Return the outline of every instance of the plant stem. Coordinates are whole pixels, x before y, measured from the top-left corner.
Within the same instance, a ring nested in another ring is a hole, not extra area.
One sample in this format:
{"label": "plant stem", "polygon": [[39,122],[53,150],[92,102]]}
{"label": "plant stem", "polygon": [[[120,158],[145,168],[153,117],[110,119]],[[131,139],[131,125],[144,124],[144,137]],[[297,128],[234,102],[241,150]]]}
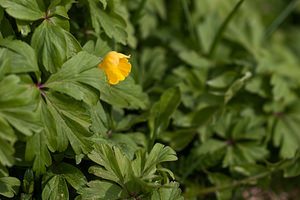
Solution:
{"label": "plant stem", "polygon": [[195,34],[195,30],[191,15],[188,7],[187,0],[181,0],[181,1],[183,8],[184,14],[188,24],[188,28],[191,35],[192,39],[198,42]]}
{"label": "plant stem", "polygon": [[195,192],[188,193],[184,194],[184,197],[187,198],[193,197],[201,195],[203,195],[215,192],[221,190],[231,188],[238,185],[248,184],[250,182],[267,176],[271,174],[273,172],[272,170],[270,171],[261,173],[257,175],[244,179],[236,181],[235,181],[232,183],[224,185],[216,186],[202,189]]}
{"label": "plant stem", "polygon": [[279,15],[272,23],[267,29],[265,33],[265,39],[269,38],[270,36],[283,22],[295,8],[296,7],[299,0],[292,0]]}
{"label": "plant stem", "polygon": [[149,153],[152,149],[152,148],[154,145],[156,138],[157,132],[157,128],[155,128],[152,135],[151,134],[151,138],[148,146],[148,151]]}
{"label": "plant stem", "polygon": [[227,27],[229,23],[244,1],[245,0],[240,0],[235,6],[233,9],[222,24],[217,33],[215,36],[214,40],[211,46],[208,56],[211,58],[213,58],[215,54],[217,48]]}

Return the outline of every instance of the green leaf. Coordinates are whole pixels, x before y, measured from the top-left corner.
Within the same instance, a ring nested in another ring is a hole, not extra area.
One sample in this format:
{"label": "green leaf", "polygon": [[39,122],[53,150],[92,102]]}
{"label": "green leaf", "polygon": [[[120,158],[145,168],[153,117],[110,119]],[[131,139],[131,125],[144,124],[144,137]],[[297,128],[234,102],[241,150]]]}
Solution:
{"label": "green leaf", "polygon": [[43,85],[52,90],[67,94],[67,95],[71,96],[77,100],[81,101],[81,100],[85,102],[90,105],[94,105],[98,101],[99,97],[96,90],[91,87],[95,86],[101,77],[96,75],[100,75],[99,74],[100,69],[95,68],[99,61],[97,57],[87,53],[88,52],[81,52],[76,55],[63,64],[62,66],[55,74],[51,75],[47,82]]}
{"label": "green leaf", "polygon": [[107,4],[107,0],[100,0],[100,1],[102,4],[105,11]]}
{"label": "green leaf", "polygon": [[0,93],[3,94],[0,98],[0,121],[4,121],[1,118],[4,119],[20,132],[26,135],[32,135],[34,131],[39,131],[39,126],[37,118],[37,113],[34,112],[37,108],[38,103],[37,92],[34,88],[31,88],[27,85],[21,83],[20,78],[14,75],[8,75],[4,79],[0,81]]}
{"label": "green leaf", "polygon": [[155,144],[148,157],[144,167],[144,174],[148,174],[151,173],[151,172],[156,165],[162,162],[166,162],[173,161],[177,160],[176,152],[174,150],[167,146],[157,143],[158,144]]}
{"label": "green leaf", "polygon": [[235,166],[231,168],[233,174],[234,173],[238,173],[233,175],[234,176],[240,177],[241,175],[244,176],[249,177],[258,176],[262,176],[262,177],[258,179],[254,179],[253,181],[249,182],[250,184],[257,185],[263,188],[269,188],[271,179],[271,175],[270,177],[272,171],[266,167],[262,165],[254,164],[245,164],[241,165]]}
{"label": "green leaf", "polygon": [[0,79],[1,81],[5,74],[7,74],[10,70],[10,61],[8,57],[7,58],[8,52],[8,50],[4,49],[1,48],[0,51]]}
{"label": "green leaf", "polygon": [[53,9],[51,9],[52,16],[53,15],[57,15],[66,19],[69,19],[67,12],[67,10],[65,6],[57,6]]}
{"label": "green leaf", "polygon": [[210,61],[203,57],[199,55],[194,51],[183,51],[179,53],[180,60],[181,59],[186,63],[196,68],[203,69],[210,67],[211,65]]}
{"label": "green leaf", "polygon": [[12,145],[7,142],[3,140],[0,140],[0,163],[5,166],[12,166],[14,162],[14,159],[13,155],[15,150],[14,149]]}
{"label": "green leaf", "polygon": [[228,86],[228,85],[232,83],[235,78],[237,74],[237,73],[233,71],[229,71],[224,73],[219,76],[215,77],[212,79],[208,81],[207,82],[208,85],[213,87],[220,88],[224,88]]}
{"label": "green leaf", "polygon": [[109,142],[113,143],[111,144],[115,146],[116,146],[121,149],[125,156],[126,156],[130,159],[133,159],[134,155],[134,153],[141,148],[137,145],[136,140],[136,139],[132,137],[131,138],[129,134],[123,134],[113,133],[109,138]]}
{"label": "green leaf", "polygon": [[106,54],[112,50],[108,41],[104,40],[100,37],[98,37],[95,43],[93,40],[89,40],[83,47],[84,50],[99,57],[104,58]]}
{"label": "green leaf", "polygon": [[19,189],[20,183],[20,182],[17,178],[13,177],[8,177],[8,176],[6,177],[1,177],[0,180],[0,195],[2,195],[6,197],[11,198],[15,195],[17,195]]}
{"label": "green leaf", "polygon": [[148,98],[147,94],[143,92],[141,86],[134,83],[133,79],[130,76],[116,85],[109,85],[108,81],[105,79],[106,75],[104,71],[101,71],[100,77],[102,77],[98,82],[98,90],[100,90],[100,99],[110,104],[118,106],[124,108],[128,108],[139,109],[137,108],[146,109],[148,106]]}
{"label": "green leaf", "polygon": [[16,20],[17,27],[19,32],[20,32],[23,37],[25,37],[31,32],[30,23],[27,21],[20,20]]}
{"label": "green leaf", "polygon": [[226,167],[232,165],[248,163],[255,163],[256,160],[259,160],[265,157],[268,153],[266,149],[262,146],[261,145],[254,142],[241,142],[232,146],[228,146],[226,149],[226,153],[223,162],[223,166]]}
{"label": "green leaf", "polygon": [[100,101],[98,101],[98,103],[94,106],[92,107],[90,113],[91,111],[91,118],[92,122],[91,129],[94,133],[97,133],[102,136],[107,136],[108,126],[108,120],[106,114]]}
{"label": "green leaf", "polygon": [[33,193],[34,189],[34,175],[32,169],[27,169],[25,172],[23,180],[23,185],[22,183],[23,189],[24,192],[29,194],[32,193]]}
{"label": "green leaf", "polygon": [[56,199],[64,200],[68,200],[69,198],[69,193],[67,185],[63,177],[58,175],[57,175],[50,177],[46,177],[46,180],[43,180],[43,181],[45,185],[43,188],[42,195],[42,199],[47,200],[58,200]]}
{"label": "green leaf", "polygon": [[205,140],[198,149],[197,151],[199,154],[203,154],[212,153],[219,150],[220,149],[224,148],[226,147],[226,143],[222,141],[214,139],[208,139],[206,142]]}
{"label": "green leaf", "polygon": [[26,85],[21,83],[19,77],[13,75],[9,75],[0,80],[0,93],[4,95],[0,96],[0,157],[0,163],[7,166],[12,166],[14,160],[13,156],[14,151],[13,144],[17,139],[14,133],[13,128],[17,130],[21,133],[28,136],[32,135],[36,131],[40,129],[35,111],[37,103],[36,92],[35,90],[30,88]]}
{"label": "green leaf", "polygon": [[200,127],[208,123],[216,114],[218,110],[218,107],[216,106],[208,106],[201,109],[190,113],[191,114],[185,115],[188,117],[188,121],[190,121],[190,125],[196,127]]}
{"label": "green leaf", "polygon": [[213,57],[219,44],[228,25],[232,20],[235,15],[244,1],[245,0],[239,0],[236,4],[223,22],[214,38],[213,42],[210,47],[209,54],[210,57]]}
{"label": "green leaf", "polygon": [[[47,107],[46,109],[51,113],[50,115],[54,121],[50,124],[45,124],[46,128],[49,129],[50,137],[53,142],[54,140],[55,147],[53,147],[57,150],[62,151],[66,150],[69,141],[73,149],[76,154],[87,153],[92,149],[92,143],[88,138],[93,134],[89,131],[89,127],[91,123],[88,114],[87,105],[77,101],[67,96],[57,93],[48,91],[50,92],[45,92]],[[51,124],[55,124],[56,132],[50,132],[53,128]]]}
{"label": "green leaf", "polygon": [[162,187],[158,190],[153,192],[152,197],[151,195],[151,200],[184,200],[183,196],[182,198],[181,195],[181,191],[179,187],[179,183],[175,182],[170,182]]}
{"label": "green leaf", "polygon": [[96,0],[88,0],[89,4],[90,12],[93,28],[95,29],[96,33],[100,34],[101,32],[101,27],[107,35],[109,37],[116,40],[116,41],[126,45],[128,36],[126,30],[126,23],[124,19],[118,14],[113,11],[109,12],[105,11],[99,7],[99,2]]}
{"label": "green leaf", "polygon": [[119,180],[117,176],[112,173],[113,172],[108,171],[102,167],[98,166],[91,166],[88,171],[90,173],[94,174],[94,175],[104,179],[107,180],[109,180],[117,183]]}
{"label": "green leaf", "polygon": [[110,183],[110,182],[95,180],[96,181],[91,181],[87,184],[88,188],[84,188],[78,191],[82,200],[94,199],[103,200],[113,200],[124,199],[127,197],[128,197],[124,191],[117,185]]}
{"label": "green leaf", "polygon": [[48,21],[45,21],[35,30],[31,40],[31,45],[35,50],[39,59],[39,63],[44,66],[45,69],[50,72],[53,73],[57,72],[59,68],[61,68],[62,64],[68,59],[77,53],[82,50],[82,49],[78,41],[68,32],[58,26],[53,24]]}
{"label": "green leaf", "polygon": [[158,102],[154,104],[151,110],[151,115],[154,119],[154,131],[157,135],[168,127],[169,122],[172,115],[177,108],[181,101],[181,95],[180,91],[178,87],[174,87],[169,89],[163,93]]}
{"label": "green leaf", "polygon": [[[119,179],[117,183],[124,184],[124,179],[126,171],[124,171],[128,169],[129,162],[128,158],[124,157],[123,155],[118,157],[117,158],[117,153],[121,154],[120,150],[116,147],[112,149],[107,144],[103,144],[99,146],[95,146],[95,148],[88,156],[91,160],[104,167],[104,169],[108,172],[104,173],[103,173],[106,177],[107,179],[108,174],[115,176],[115,179]],[[89,171],[93,172],[93,168]]]}
{"label": "green leaf", "polygon": [[280,156],[284,158],[292,158],[295,154],[299,147],[300,141],[299,126],[300,120],[300,116],[298,112],[297,108],[294,108],[294,112],[280,115],[274,128],[274,132],[273,141],[275,146],[280,147]]}
{"label": "green leaf", "polygon": [[112,147],[113,146],[115,146],[121,149],[125,156],[126,156],[130,159],[133,159],[134,155],[135,152],[140,148],[137,143],[136,138],[136,137],[143,136],[141,133],[135,133],[134,135],[128,134],[112,133],[111,135],[107,137],[106,135],[101,137],[100,139],[98,135],[96,135],[92,138],[90,139],[96,143],[101,144],[105,143]]}
{"label": "green leaf", "polygon": [[[232,179],[229,177],[223,174],[219,173],[210,173],[212,174],[208,174],[208,175],[210,182],[218,186],[220,185],[224,185],[232,183]],[[221,191],[216,191],[217,199],[220,200],[226,200],[231,198],[232,194],[232,188],[226,188],[228,189],[219,190]]]}
{"label": "green leaf", "polygon": [[82,172],[77,168],[70,164],[64,163],[62,163],[53,169],[53,173],[63,176],[70,185],[77,190],[78,190],[84,186],[87,182],[86,178]]}
{"label": "green leaf", "polygon": [[45,11],[43,8],[44,5],[41,5],[41,1],[33,0],[0,0],[0,5],[5,9],[8,14],[17,19],[23,20],[34,21],[45,17]]}
{"label": "green leaf", "polygon": [[282,99],[286,99],[290,96],[291,90],[289,85],[288,80],[286,80],[282,77],[275,74],[271,79],[271,83],[273,86],[272,92],[274,97],[274,100],[277,101],[281,100]]}
{"label": "green leaf", "polygon": [[1,6],[0,9],[0,39],[1,39],[11,36],[15,36],[15,32],[13,28],[12,27],[12,26],[9,21],[5,16],[4,13],[4,11]]}
{"label": "green leaf", "polygon": [[[54,8],[60,4],[61,2],[61,0],[53,0],[49,3],[51,4],[48,6],[48,10],[50,10]],[[51,13],[52,13],[52,12],[51,11]]]}
{"label": "green leaf", "polygon": [[298,157],[299,158],[295,157],[297,158],[293,159],[292,164],[291,164],[284,169],[284,177],[288,178],[291,177],[295,177],[299,175],[300,173],[300,158]]}
{"label": "green leaf", "polygon": [[30,72],[34,72],[38,71],[38,67],[37,58],[33,49],[26,43],[19,40],[0,39],[0,47],[6,48],[8,51],[6,56],[10,62],[10,64],[11,68],[10,68],[9,72],[14,73]]}
{"label": "green leaf", "polygon": [[46,167],[50,166],[52,162],[51,156],[48,150],[46,142],[47,141],[45,136],[43,132],[39,133],[37,133],[28,139],[26,146],[25,159],[29,161],[34,160],[33,163],[33,170],[36,172],[37,176],[46,172]]}
{"label": "green leaf", "polygon": [[196,133],[196,130],[194,129],[178,129],[180,130],[164,132],[158,137],[161,139],[166,142],[170,143],[169,144],[174,150],[179,151],[183,150],[193,139]]}
{"label": "green leaf", "polygon": [[252,75],[250,72],[246,72],[244,76],[241,78],[233,82],[233,83],[228,89],[225,94],[224,103],[225,104],[227,104],[236,94],[244,85],[245,83]]}
{"label": "green leaf", "polygon": [[[115,147],[111,147],[106,144],[96,145],[95,148],[88,156],[90,159],[101,166],[93,166],[89,168],[89,172],[103,179],[109,180],[114,182],[121,186],[128,194],[136,193],[137,195],[141,191],[145,191],[149,192],[161,185],[160,182],[155,180],[161,180],[168,177],[163,177],[157,172],[159,171],[168,173],[173,177],[173,173],[167,169],[161,167],[157,169],[156,166],[162,162],[173,161],[177,159],[175,152],[169,147],[165,147],[161,144],[156,144],[153,149],[147,157],[146,151],[142,150],[136,151],[135,155],[135,159],[131,162],[123,153],[119,148]],[[166,179],[164,180],[168,182],[170,180]]]}
{"label": "green leaf", "polygon": [[[167,67],[166,62],[166,51],[162,48],[158,47],[153,49],[147,48],[142,52],[140,60],[139,67],[134,67],[132,72],[135,79],[136,80],[143,85],[144,89],[150,86],[154,81],[158,81],[162,79],[164,74]],[[136,57],[138,56],[134,56],[132,57]]]}

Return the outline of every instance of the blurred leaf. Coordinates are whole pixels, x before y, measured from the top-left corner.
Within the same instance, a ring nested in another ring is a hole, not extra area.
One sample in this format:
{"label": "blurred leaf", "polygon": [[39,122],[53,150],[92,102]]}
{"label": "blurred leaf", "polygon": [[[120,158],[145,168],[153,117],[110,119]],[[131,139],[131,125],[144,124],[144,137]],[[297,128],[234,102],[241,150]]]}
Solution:
{"label": "blurred leaf", "polygon": [[274,128],[274,132],[273,141],[275,146],[280,147],[280,156],[284,158],[292,158],[295,154],[298,148],[299,148],[300,136],[298,131],[300,116],[297,112],[298,112],[296,108],[295,108],[294,112],[285,114],[284,113],[280,114],[276,124]]}
{"label": "blurred leaf", "polygon": [[13,28],[12,27],[12,26],[9,21],[5,16],[4,14],[4,10],[1,6],[0,8],[0,39],[2,39],[9,36],[15,36],[15,32]]}
{"label": "blurred leaf", "polygon": [[96,32],[96,33],[100,34],[101,32],[101,27],[107,35],[109,38],[114,39],[118,42],[122,43],[124,45],[128,44],[127,43],[127,38],[128,36],[126,30],[126,23],[124,19],[119,15],[113,11],[109,12],[105,11],[100,8],[99,7],[99,2],[95,0],[88,0],[89,5],[92,24]]}
{"label": "blurred leaf", "polygon": [[208,81],[207,82],[208,85],[213,87],[220,88],[224,88],[228,86],[228,85],[232,83],[235,78],[237,74],[233,71],[230,71],[226,72],[217,77],[214,78]]}
{"label": "blurred leaf", "polygon": [[28,21],[18,20],[16,20],[16,25],[17,23],[18,30],[24,38],[25,37],[31,32],[31,30],[30,25]]}
{"label": "blurred leaf", "polygon": [[[150,86],[154,81],[158,81],[161,80],[165,72],[167,66],[166,63],[166,57],[165,59],[166,54],[165,50],[162,48],[156,47],[158,48],[152,49],[144,49],[140,59],[139,67],[134,68],[133,67],[134,78],[139,81],[138,82],[142,84],[144,88],[146,88]],[[138,72],[134,73],[136,70]]]}
{"label": "blurred leaf", "polygon": [[168,126],[171,117],[174,112],[177,108],[181,101],[181,95],[180,91],[178,87],[173,87],[175,88],[171,88],[164,92],[160,98],[160,100],[154,104],[151,110],[151,115],[154,119],[153,118],[154,128],[155,134],[159,135],[159,133],[165,130]]}
{"label": "blurred leaf", "polygon": [[289,97],[291,92],[290,89],[290,87],[287,81],[283,78],[277,75],[273,75],[271,79],[271,84],[273,85],[273,89],[272,91],[274,98],[275,101],[282,100],[280,99],[285,99]]}
{"label": "blurred leaf", "polygon": [[[208,177],[210,181],[210,182],[218,186],[220,185],[224,185],[232,183],[232,179],[229,177],[223,174],[219,173],[210,173],[209,175],[208,173]],[[217,199],[220,200],[226,200],[231,198],[232,194],[232,188],[227,188],[229,189],[225,189],[217,191],[216,190]]]}
{"label": "blurred leaf", "polygon": [[179,53],[179,57],[185,62],[190,65],[196,68],[203,69],[201,68],[206,68],[210,67],[211,64],[209,60],[206,59],[206,58],[199,55],[194,51],[184,51]]}
{"label": "blurred leaf", "polygon": [[20,186],[20,182],[17,178],[13,177],[5,176],[7,177],[0,177],[0,195],[2,195],[6,197],[11,198],[18,194],[19,186]]}
{"label": "blurred leaf", "polygon": [[250,178],[253,177],[257,176],[261,176],[261,177],[257,179],[253,179],[253,180],[248,182],[250,183],[248,184],[257,185],[266,189],[270,187],[271,177],[271,175],[270,177],[272,171],[266,167],[262,165],[254,164],[246,164],[242,165],[234,166],[233,165],[232,170],[235,171],[231,173],[237,172],[238,174],[235,175],[235,173],[233,176],[239,177],[242,175],[243,175]]}
{"label": "blurred leaf", "polygon": [[164,141],[169,143],[169,144],[174,150],[179,151],[183,150],[193,139],[196,133],[196,130],[194,129],[178,129],[180,130],[164,132],[158,137]]}
{"label": "blurred leaf", "polygon": [[299,175],[300,175],[300,160],[299,156],[296,155],[293,159],[290,165],[285,168],[284,171],[284,177],[288,177],[287,178],[291,177],[295,177]]}
{"label": "blurred leaf", "polygon": [[234,82],[228,89],[225,94],[224,104],[227,104],[236,94],[244,85],[245,83],[252,75],[250,72],[246,72],[244,76],[241,78],[235,81]]}
{"label": "blurred leaf", "polygon": [[32,169],[27,169],[25,172],[23,180],[23,185],[22,183],[23,189],[24,192],[29,194],[32,193],[33,193],[34,189],[34,175]]}
{"label": "blurred leaf", "polygon": [[253,142],[243,142],[245,143],[236,144],[232,146],[227,147],[226,153],[223,162],[223,166],[225,167],[236,164],[251,163],[255,163],[256,160],[259,160],[265,157],[268,153],[266,149],[258,144],[257,144]]}

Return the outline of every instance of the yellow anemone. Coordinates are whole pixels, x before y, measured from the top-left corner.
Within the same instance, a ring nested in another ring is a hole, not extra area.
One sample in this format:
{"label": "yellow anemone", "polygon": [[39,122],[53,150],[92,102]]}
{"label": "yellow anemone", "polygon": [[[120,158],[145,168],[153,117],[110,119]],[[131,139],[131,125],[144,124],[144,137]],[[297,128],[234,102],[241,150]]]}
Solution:
{"label": "yellow anemone", "polygon": [[97,67],[105,71],[106,73],[110,84],[116,84],[120,81],[123,81],[129,74],[131,70],[131,65],[128,61],[127,58],[130,58],[130,56],[127,56],[123,54],[119,53],[115,51],[111,51],[105,56],[103,60]]}

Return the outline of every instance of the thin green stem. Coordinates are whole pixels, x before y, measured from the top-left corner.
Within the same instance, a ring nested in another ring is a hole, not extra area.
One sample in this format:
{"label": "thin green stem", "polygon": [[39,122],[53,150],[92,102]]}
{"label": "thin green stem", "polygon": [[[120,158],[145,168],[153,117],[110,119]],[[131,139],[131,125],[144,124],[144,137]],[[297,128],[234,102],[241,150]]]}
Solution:
{"label": "thin green stem", "polygon": [[227,27],[229,23],[233,17],[237,12],[240,7],[244,1],[245,0],[240,0],[235,6],[233,9],[222,24],[217,33],[215,36],[214,40],[211,46],[208,56],[211,58],[213,58],[215,55],[216,50],[220,42]]}
{"label": "thin green stem", "polygon": [[187,0],[181,0],[181,1],[183,8],[184,14],[188,24],[188,28],[191,35],[192,39],[196,40],[195,30],[194,25],[192,21],[192,18],[188,7]]}
{"label": "thin green stem", "polygon": [[149,136],[151,136],[150,141],[148,147],[148,151],[149,153],[152,149],[152,148],[154,145],[157,135],[157,128],[154,128],[153,133]]}
{"label": "thin green stem", "polygon": [[265,33],[265,39],[269,38],[273,32],[277,29],[296,7],[299,1],[300,0],[292,0],[279,15],[271,24],[267,29]]}
{"label": "thin green stem", "polygon": [[183,196],[187,198],[188,198],[206,194],[213,193],[217,191],[226,189],[231,188],[236,186],[241,185],[247,184],[253,181],[258,179],[263,178],[271,174],[274,171],[267,171],[269,172],[264,172],[254,176],[240,180],[232,182],[233,183],[223,185],[206,188],[199,190],[195,192],[187,193]]}

